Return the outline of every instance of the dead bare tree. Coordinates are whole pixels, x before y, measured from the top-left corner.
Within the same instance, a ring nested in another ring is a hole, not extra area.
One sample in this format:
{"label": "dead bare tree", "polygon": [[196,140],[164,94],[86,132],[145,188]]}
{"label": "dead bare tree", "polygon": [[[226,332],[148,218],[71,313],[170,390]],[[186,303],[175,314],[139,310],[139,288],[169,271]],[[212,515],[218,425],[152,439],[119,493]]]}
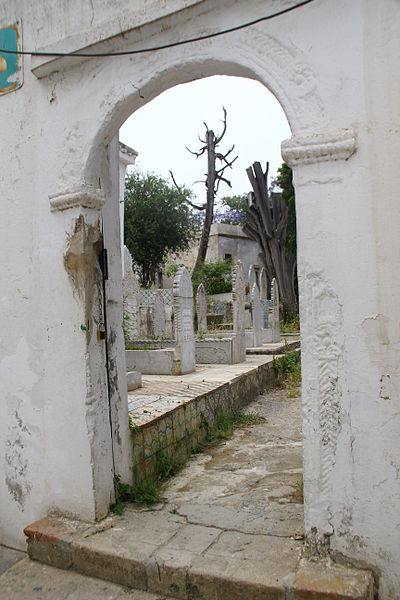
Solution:
{"label": "dead bare tree", "polygon": [[[226,133],[227,125],[227,112],[223,106],[223,127],[221,135],[215,135],[213,131],[209,129],[207,124],[204,122],[206,133],[204,141],[199,135],[199,140],[203,145],[198,152],[186,149],[198,158],[207,153],[207,170],[205,183],[206,191],[206,204],[199,206],[189,202],[192,207],[199,210],[205,210],[205,215],[202,233],[195,266],[194,271],[205,260],[208,246],[209,237],[214,211],[214,201],[221,182],[225,183],[231,188],[231,183],[224,175],[226,168],[232,168],[233,164],[238,157],[232,159],[228,158],[234,150],[234,144],[225,154],[215,151]],[[180,189],[175,180],[171,171],[170,171],[172,179],[178,189]],[[216,160],[220,161],[220,168],[216,167]]]}
{"label": "dead bare tree", "polygon": [[248,196],[248,209],[246,213],[246,222],[243,228],[250,237],[258,242],[263,250],[263,258],[270,282],[275,277],[278,282],[280,296],[283,301],[285,310],[290,318],[298,312],[297,299],[294,283],[295,279],[296,257],[285,246],[288,217],[288,206],[282,201],[279,193],[268,193],[267,179],[269,166],[268,162],[264,173],[259,162],[255,162],[252,167],[247,168],[246,171],[253,189]]}

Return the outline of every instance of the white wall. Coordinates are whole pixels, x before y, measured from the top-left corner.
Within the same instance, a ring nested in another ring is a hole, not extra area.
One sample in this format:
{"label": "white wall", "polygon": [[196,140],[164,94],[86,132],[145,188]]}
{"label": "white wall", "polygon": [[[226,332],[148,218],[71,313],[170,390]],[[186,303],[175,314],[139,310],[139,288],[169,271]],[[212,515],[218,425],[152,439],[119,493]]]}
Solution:
{"label": "white wall", "polygon": [[[397,314],[400,295],[400,214],[397,208],[400,173],[397,164],[399,153],[399,123],[400,10],[396,0],[328,0],[314,3],[256,27],[208,41],[134,58],[90,59],[70,64],[72,60],[26,59],[24,88],[0,98],[2,129],[2,218],[0,222],[0,254],[2,261],[0,366],[3,400],[0,405],[0,465],[1,539],[12,545],[22,545],[22,527],[53,508],[91,518],[102,515],[113,494],[111,448],[104,352],[95,335],[99,310],[98,271],[94,252],[100,240],[98,222],[105,193],[98,185],[104,175],[104,155],[124,119],[140,105],[174,84],[213,74],[250,76],[264,82],[278,97],[288,117],[294,137],[283,153],[294,167],[298,222],[300,303],[303,353],[305,524],[310,548],[339,553],[381,573],[380,598],[395,597],[400,586],[399,518],[399,322]],[[119,5],[103,2],[64,5],[64,14],[51,2],[14,2],[0,3],[1,14],[24,18],[24,48],[45,46],[81,48],[113,28],[121,13]],[[149,4],[152,18],[164,11],[193,6],[142,27],[140,44],[158,43],[230,26],[273,11],[276,3],[258,0],[251,2],[192,3],[175,0],[172,5]],[[107,48],[133,48],[139,44],[130,12],[120,23],[125,38],[116,36]],[[137,24],[147,18],[143,2],[136,2]]]}
{"label": "white wall", "polygon": [[234,262],[241,260],[246,282],[247,284],[249,268],[251,264],[258,266],[260,271],[263,265],[262,258],[262,250],[259,244],[255,241],[249,238],[243,231],[241,227],[227,224],[213,224],[211,228],[206,260],[211,261],[224,260],[225,254],[231,254]]}

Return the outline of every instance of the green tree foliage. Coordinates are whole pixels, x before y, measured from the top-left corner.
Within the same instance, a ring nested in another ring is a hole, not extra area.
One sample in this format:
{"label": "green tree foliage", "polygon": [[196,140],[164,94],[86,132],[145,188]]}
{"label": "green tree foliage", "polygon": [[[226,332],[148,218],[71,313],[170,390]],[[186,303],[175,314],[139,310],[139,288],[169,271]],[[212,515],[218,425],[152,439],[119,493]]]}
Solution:
{"label": "green tree foliage", "polygon": [[284,162],[278,170],[278,175],[274,182],[282,189],[281,195],[282,201],[285,202],[289,209],[286,239],[286,248],[296,256],[297,245],[296,244],[296,220],[295,197],[295,192],[293,184],[293,176],[292,169]]}
{"label": "green tree foliage", "polygon": [[135,171],[126,178],[125,201],[125,243],[131,253],[134,266],[140,277],[142,286],[147,286],[154,282],[157,273],[169,252],[186,251],[194,238],[196,227],[196,220],[187,203],[191,196],[191,192],[186,187],[178,190],[163,179],[152,173],[143,173]]}
{"label": "green tree foliage", "polygon": [[246,213],[247,209],[246,194],[226,196],[221,199],[222,207],[214,212],[214,222],[238,225],[242,225],[246,220]]}
{"label": "green tree foliage", "polygon": [[194,292],[195,294],[201,282],[205,287],[207,294],[215,294],[228,292],[232,291],[232,269],[233,265],[231,260],[225,260],[227,261],[205,262],[201,262],[192,275],[192,280]]}

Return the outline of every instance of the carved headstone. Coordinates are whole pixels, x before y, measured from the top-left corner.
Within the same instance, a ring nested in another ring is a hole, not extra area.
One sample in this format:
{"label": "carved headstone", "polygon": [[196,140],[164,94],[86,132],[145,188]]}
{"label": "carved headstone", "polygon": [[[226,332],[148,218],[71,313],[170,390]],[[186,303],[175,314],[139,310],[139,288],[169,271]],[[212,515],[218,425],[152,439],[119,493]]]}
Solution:
{"label": "carved headstone", "polygon": [[145,305],[139,305],[139,339],[144,340],[149,340],[153,338],[154,334],[154,313],[153,306]]}
{"label": "carved headstone", "polygon": [[161,293],[155,292],[153,306],[153,318],[154,336],[158,338],[165,337],[166,321],[166,314],[163,296]]}
{"label": "carved headstone", "polygon": [[248,275],[248,280],[250,287],[250,294],[253,287],[254,283],[257,283],[257,278],[255,269],[253,264],[251,264],[249,268]]}
{"label": "carved headstone", "polygon": [[260,295],[258,287],[256,283],[254,283],[251,291],[252,311],[252,319],[253,339],[254,347],[258,347],[262,346],[262,319],[260,299]]}
{"label": "carved headstone", "polygon": [[236,363],[245,361],[246,357],[245,319],[245,283],[242,265],[240,261],[238,261],[235,266],[232,277],[232,302],[233,324],[234,337],[233,352],[233,362]]}
{"label": "carved headstone", "polygon": [[139,315],[140,293],[140,289],[138,281],[132,269],[132,258],[128,250],[125,245],[124,250],[124,262],[125,274],[123,280],[123,298],[124,326],[125,334],[128,340],[137,340],[139,337]]}
{"label": "carved headstone", "polygon": [[180,374],[190,373],[195,370],[195,344],[193,322],[193,291],[191,279],[189,274],[185,267],[181,267],[174,278],[173,292],[174,296],[174,315],[175,337],[176,342],[175,349],[177,359],[180,363]]}
{"label": "carved headstone", "polygon": [[279,309],[279,291],[277,282],[275,278],[271,281],[271,311],[272,337],[272,342],[280,342],[280,332]]}
{"label": "carved headstone", "polygon": [[165,337],[168,339],[174,339],[174,321],[173,304],[166,304],[165,307],[166,320],[165,333]]}
{"label": "carved headstone", "polygon": [[260,299],[261,309],[262,321],[262,325],[263,329],[271,328],[270,327],[270,311],[271,301],[266,299]]}
{"label": "carved headstone", "polygon": [[268,295],[268,284],[267,275],[266,271],[264,267],[262,267],[260,273],[260,299],[264,300],[267,299]]}
{"label": "carved headstone", "polygon": [[197,330],[199,333],[207,331],[207,309],[206,292],[203,283],[201,283],[198,288],[196,298],[197,323]]}

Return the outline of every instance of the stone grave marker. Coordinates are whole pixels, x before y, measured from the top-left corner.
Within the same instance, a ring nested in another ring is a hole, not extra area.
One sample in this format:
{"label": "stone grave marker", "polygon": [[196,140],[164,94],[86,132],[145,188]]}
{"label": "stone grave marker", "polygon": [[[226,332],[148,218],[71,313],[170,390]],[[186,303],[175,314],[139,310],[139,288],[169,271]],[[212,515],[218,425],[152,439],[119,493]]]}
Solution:
{"label": "stone grave marker", "polygon": [[260,273],[260,299],[263,300],[267,299],[268,295],[268,283],[266,269],[262,266]]}
{"label": "stone grave marker", "polygon": [[181,374],[192,372],[195,368],[195,343],[193,323],[193,291],[191,279],[189,274],[185,267],[181,267],[174,278],[173,290],[174,300],[174,315],[175,337],[176,344],[175,349],[176,356],[181,365]]}
{"label": "stone grave marker", "polygon": [[201,283],[198,288],[196,298],[197,322],[197,329],[198,333],[203,333],[207,331],[207,309],[206,292],[203,283]]}
{"label": "stone grave marker", "polygon": [[255,269],[253,264],[251,264],[249,268],[248,275],[248,280],[250,287],[250,294],[252,290],[254,283],[257,283],[257,278]]}
{"label": "stone grave marker", "polygon": [[245,287],[246,289],[242,264],[239,260],[234,267],[232,278],[232,307],[233,319],[234,347],[233,351],[234,357],[233,363],[245,361],[246,357],[245,319]]}
{"label": "stone grave marker", "polygon": [[254,283],[251,291],[252,311],[252,321],[253,339],[254,347],[258,347],[262,346],[262,317],[260,299],[260,293],[258,287],[256,283]]}
{"label": "stone grave marker", "polygon": [[129,341],[137,340],[139,337],[139,316],[140,294],[140,289],[138,281],[132,267],[132,258],[128,250],[125,245],[124,250],[124,264],[125,274],[123,280],[123,297],[124,327],[125,333]]}
{"label": "stone grave marker", "polygon": [[271,281],[271,311],[272,337],[272,342],[280,342],[280,332],[279,309],[279,291],[277,282],[275,278]]}
{"label": "stone grave marker", "polygon": [[166,321],[166,313],[165,309],[164,300],[162,294],[155,292],[154,296],[153,307],[153,332],[155,337],[159,339],[165,337]]}

